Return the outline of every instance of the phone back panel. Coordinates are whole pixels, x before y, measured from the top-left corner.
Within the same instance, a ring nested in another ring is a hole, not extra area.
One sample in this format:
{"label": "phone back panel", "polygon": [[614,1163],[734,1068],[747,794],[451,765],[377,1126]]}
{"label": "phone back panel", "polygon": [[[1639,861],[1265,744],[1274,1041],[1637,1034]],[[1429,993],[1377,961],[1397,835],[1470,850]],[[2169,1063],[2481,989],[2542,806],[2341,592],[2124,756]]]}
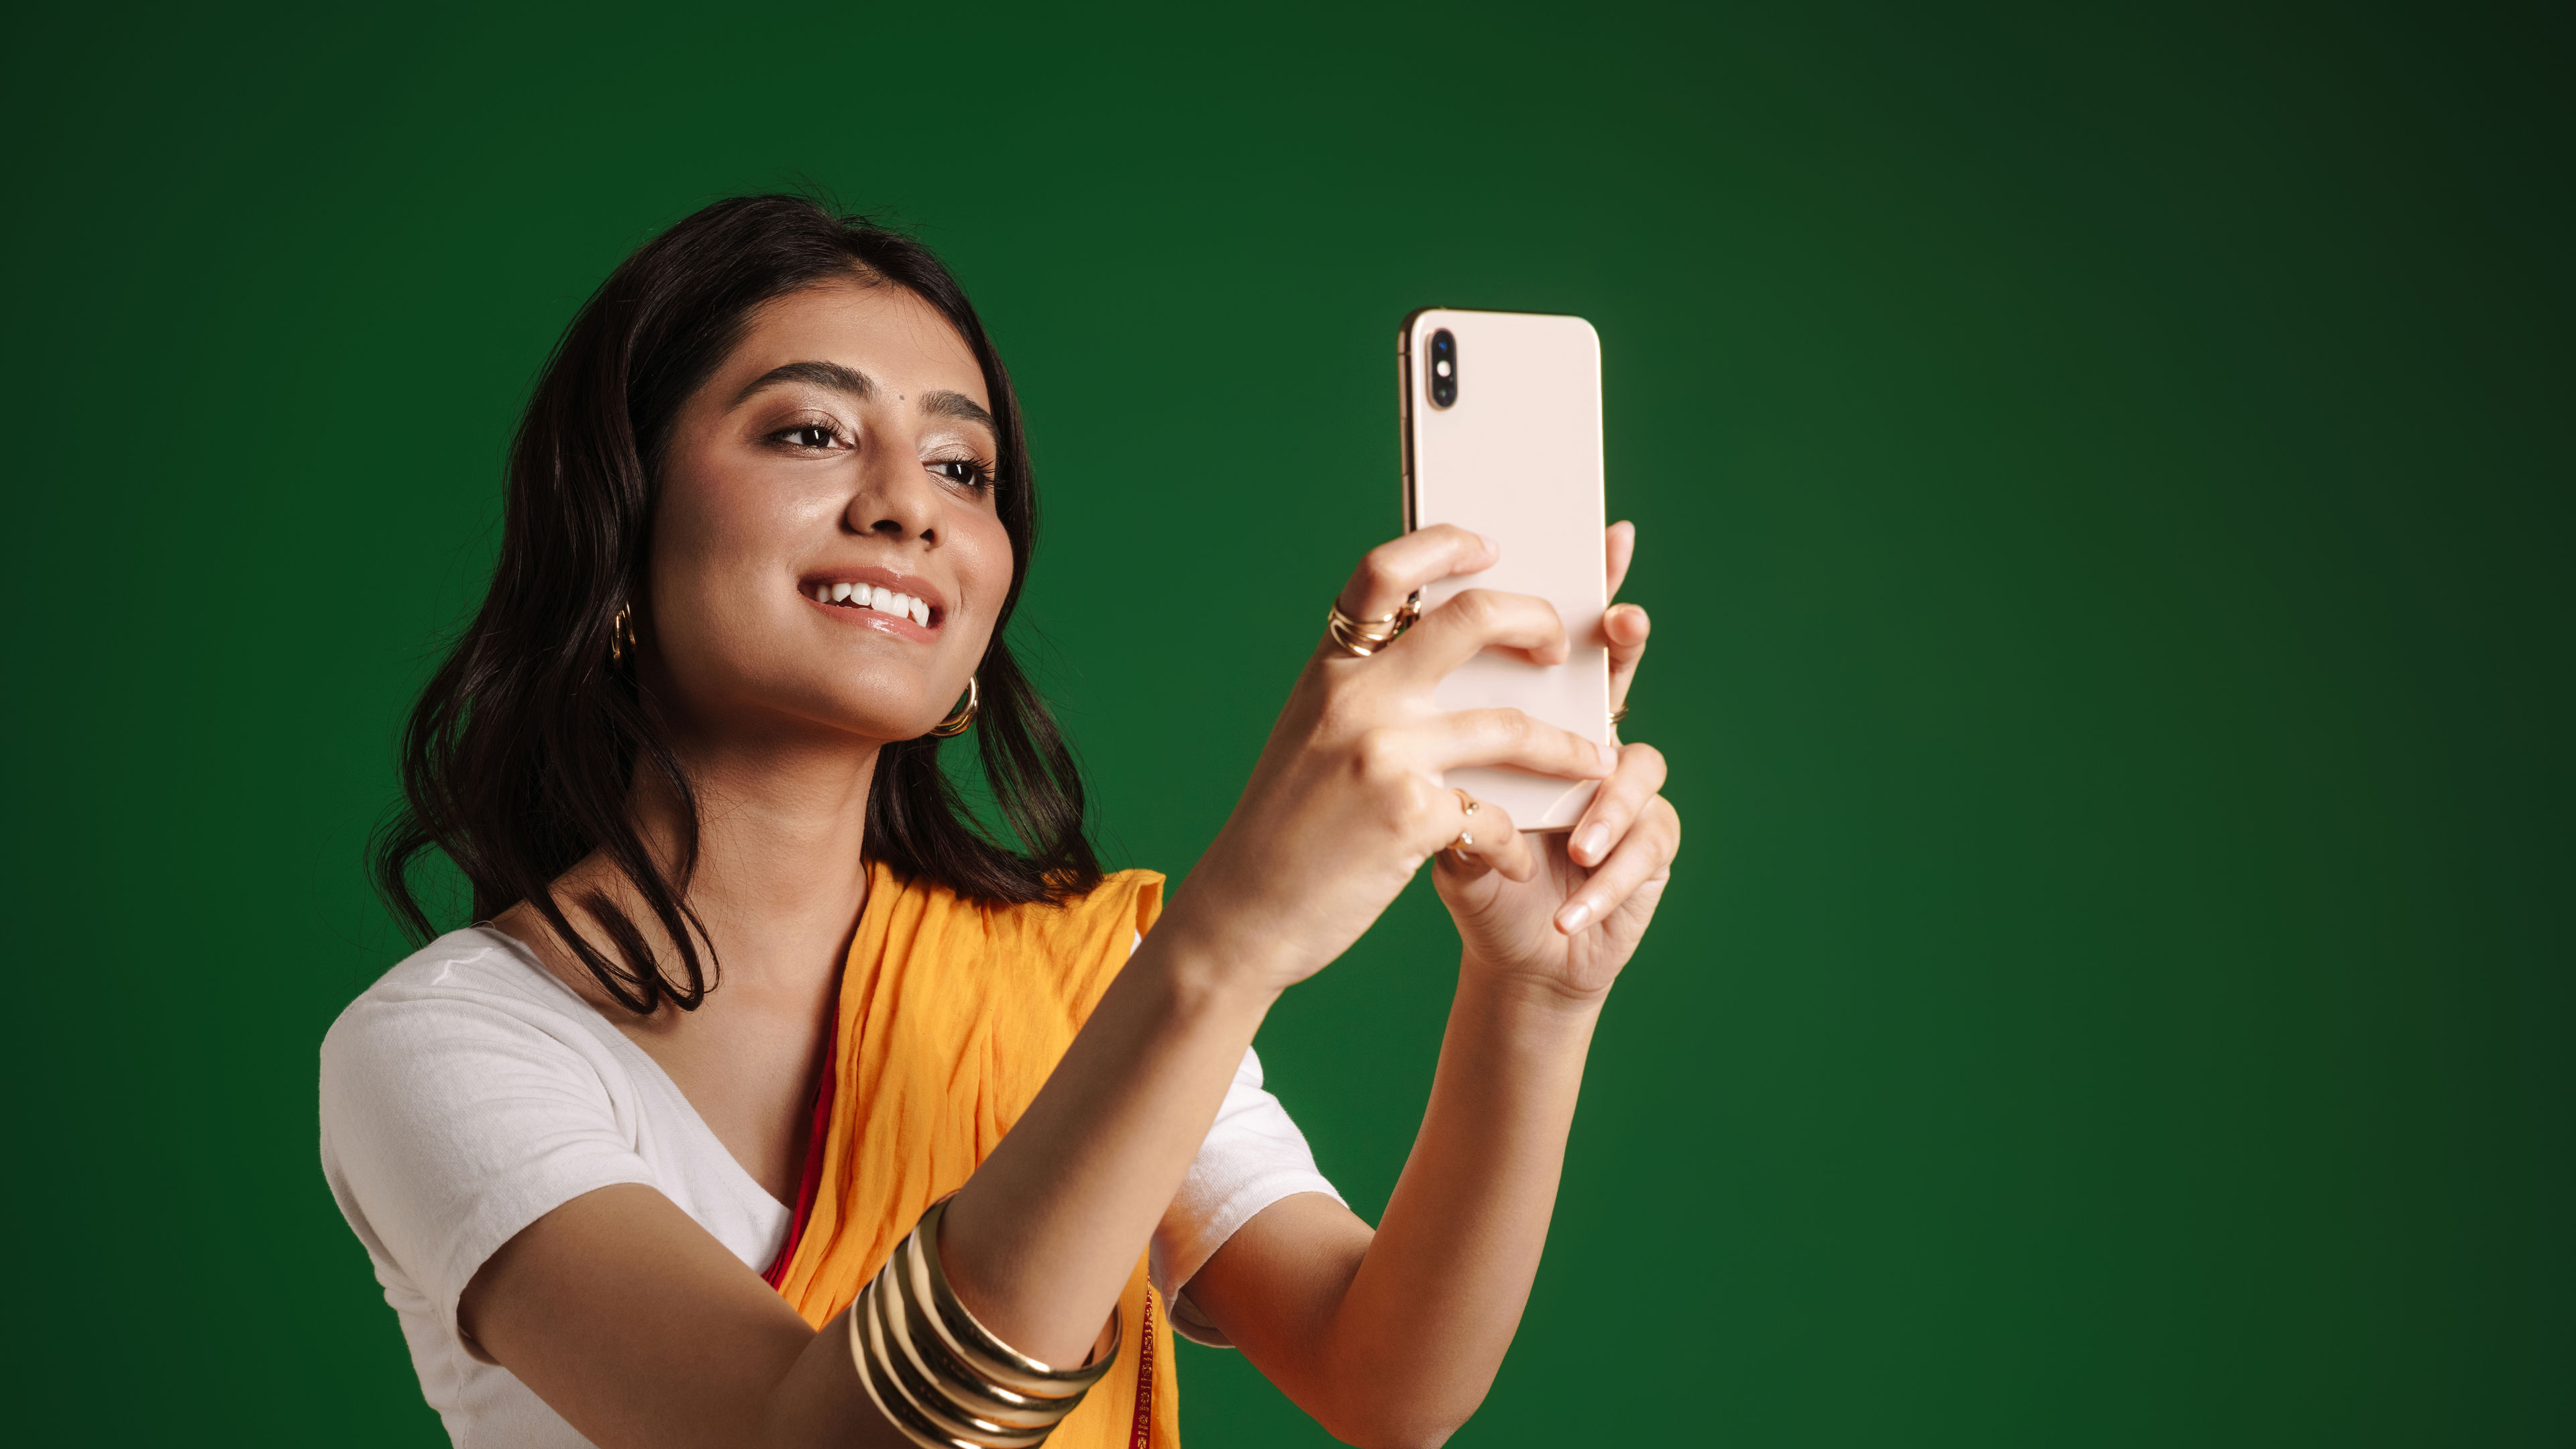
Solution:
{"label": "phone back panel", "polygon": [[[1427,309],[1408,318],[1400,337],[1408,530],[1439,523],[1458,524],[1496,541],[1502,557],[1491,570],[1436,582],[1424,592],[1426,613],[1470,587],[1544,596],[1559,610],[1573,651],[1567,664],[1543,667],[1491,650],[1449,675],[1435,692],[1435,703],[1447,711],[1507,705],[1601,743],[1608,738],[1608,666],[1601,621],[1606,608],[1605,515],[1599,341],[1591,324],[1576,316]],[[1570,829],[1597,786],[1492,768],[1449,771],[1445,783],[1503,807],[1523,830]],[[1455,337],[1455,401],[1445,407],[1434,404],[1430,358],[1431,337],[1444,329]]]}

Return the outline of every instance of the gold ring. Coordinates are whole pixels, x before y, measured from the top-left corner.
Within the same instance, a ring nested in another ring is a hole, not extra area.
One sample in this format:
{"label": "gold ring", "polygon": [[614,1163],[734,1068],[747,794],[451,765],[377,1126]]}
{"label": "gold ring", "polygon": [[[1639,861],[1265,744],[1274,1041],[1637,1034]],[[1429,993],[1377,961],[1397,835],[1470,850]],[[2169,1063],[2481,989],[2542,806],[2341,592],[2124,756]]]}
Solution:
{"label": "gold ring", "polygon": [[1328,634],[1338,648],[1353,657],[1366,657],[1384,648],[1413,625],[1420,617],[1420,594],[1417,590],[1394,612],[1372,619],[1354,618],[1340,609],[1337,602],[1328,609]]}
{"label": "gold ring", "polygon": [[1611,712],[1608,718],[1609,724],[1614,727],[1622,723],[1628,715],[1630,708],[1623,702],[1618,708]]}
{"label": "gold ring", "polygon": [[1451,788],[1461,801],[1463,815],[1466,819],[1458,836],[1445,848],[1464,861],[1466,850],[1472,847],[1473,843],[1469,829],[1464,827],[1480,809],[1480,803],[1462,789]]}

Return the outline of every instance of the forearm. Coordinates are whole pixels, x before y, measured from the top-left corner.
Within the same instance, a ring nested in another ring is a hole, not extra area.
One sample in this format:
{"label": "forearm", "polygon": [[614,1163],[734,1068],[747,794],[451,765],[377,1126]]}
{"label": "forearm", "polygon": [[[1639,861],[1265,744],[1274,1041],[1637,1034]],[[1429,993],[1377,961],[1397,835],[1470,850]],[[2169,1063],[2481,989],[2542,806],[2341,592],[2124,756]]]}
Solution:
{"label": "forearm", "polygon": [[1599,1003],[1541,985],[1499,982],[1472,968],[1462,971],[1425,1117],[1399,1183],[1324,1339],[1330,1414],[1390,1443],[1434,1442],[1467,1418],[1482,1400],[1515,1333],[1543,1250]]}
{"label": "forearm", "polygon": [[943,1260],[963,1302],[1003,1339],[1048,1362],[1080,1362],[1175,1194],[1276,991],[1262,985],[1209,934],[1167,915],[1106,993],[1037,1097],[955,1199],[945,1219]]}

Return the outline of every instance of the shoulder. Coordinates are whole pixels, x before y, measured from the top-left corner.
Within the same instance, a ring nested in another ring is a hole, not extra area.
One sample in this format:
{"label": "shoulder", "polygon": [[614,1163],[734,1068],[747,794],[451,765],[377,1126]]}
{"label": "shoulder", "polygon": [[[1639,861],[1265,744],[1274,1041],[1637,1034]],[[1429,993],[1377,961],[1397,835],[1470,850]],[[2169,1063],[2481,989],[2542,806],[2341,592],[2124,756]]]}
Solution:
{"label": "shoulder", "polygon": [[318,1065],[319,1124],[324,1168],[379,1216],[388,1202],[440,1203],[496,1184],[519,1185],[588,1172],[602,1158],[624,1173],[639,1136],[645,1079],[626,1058],[616,1029],[499,933],[469,930],[440,938],[390,970],[343,1011],[322,1040]]}
{"label": "shoulder", "polygon": [[497,931],[469,930],[443,936],[387,972],[341,1012],[321,1043],[319,1067],[319,1149],[324,1175],[347,1220],[378,1261],[380,1275],[424,1296],[441,1334],[455,1334],[455,1304],[469,1279],[502,1243],[552,1208],[601,1186],[635,1181],[664,1190],[666,1158],[652,1155],[660,1107],[645,1059],[606,1020]]}
{"label": "shoulder", "polygon": [[938,963],[946,968],[936,974],[951,981],[981,981],[987,989],[1032,990],[1066,1005],[1078,1022],[1127,960],[1139,935],[1151,927],[1161,911],[1164,877],[1156,871],[1124,870],[1107,875],[1083,893],[1058,900],[1022,903],[967,900],[941,885],[915,878],[880,876],[878,882],[900,894],[880,907],[872,904],[862,925],[857,953],[885,950],[914,964]]}
{"label": "shoulder", "polygon": [[1106,874],[1089,890],[1056,902],[1043,902],[1005,908],[1035,929],[1081,932],[1127,930],[1130,934],[1150,926],[1160,911],[1167,877],[1158,871],[1127,869]]}
{"label": "shoulder", "polygon": [[1105,875],[1099,885],[1066,906],[1071,913],[1096,914],[1112,925],[1125,920],[1133,931],[1142,932],[1159,914],[1166,886],[1166,877],[1160,872],[1141,869],[1125,869]]}
{"label": "shoulder", "polygon": [[405,1022],[470,1017],[480,1012],[522,1017],[563,1017],[582,1004],[505,936],[487,928],[467,928],[438,937],[385,972],[343,1009],[325,1036],[325,1052]]}
{"label": "shoulder", "polygon": [[326,1033],[319,1051],[326,1110],[333,1098],[377,1084],[418,1089],[425,1081],[484,1072],[503,1059],[522,1071],[533,1068],[595,1076],[606,1056],[595,1013],[505,936],[487,929],[468,929],[443,935],[389,970],[343,1009]]}
{"label": "shoulder", "polygon": [[1066,964],[1092,965],[1113,970],[1125,961],[1139,935],[1150,929],[1161,912],[1164,878],[1159,872],[1124,869],[1103,877],[1092,889],[1064,900],[988,907],[989,928],[996,941],[1012,954],[1037,956]]}
{"label": "shoulder", "polygon": [[1160,913],[1166,879],[1161,872],[1131,868],[1106,874],[1088,890],[1053,901],[1012,902],[969,898],[936,881],[879,867],[876,888],[896,894],[887,917],[903,919],[902,934],[912,935],[929,926],[928,936],[945,937],[959,926],[1011,951],[1032,947],[1060,951],[1113,941],[1121,957],[1134,936],[1151,926]]}

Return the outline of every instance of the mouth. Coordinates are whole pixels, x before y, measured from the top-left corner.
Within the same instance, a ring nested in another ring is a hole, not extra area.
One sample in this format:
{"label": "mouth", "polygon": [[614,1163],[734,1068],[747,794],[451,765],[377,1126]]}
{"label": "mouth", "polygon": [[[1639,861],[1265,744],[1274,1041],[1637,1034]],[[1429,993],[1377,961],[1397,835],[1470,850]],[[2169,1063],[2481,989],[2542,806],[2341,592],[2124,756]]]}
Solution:
{"label": "mouth", "polygon": [[938,630],[948,610],[936,591],[925,582],[882,569],[866,568],[835,574],[808,577],[799,583],[799,591],[810,601],[830,609],[860,613],[871,622],[912,626],[894,632],[926,634]]}

